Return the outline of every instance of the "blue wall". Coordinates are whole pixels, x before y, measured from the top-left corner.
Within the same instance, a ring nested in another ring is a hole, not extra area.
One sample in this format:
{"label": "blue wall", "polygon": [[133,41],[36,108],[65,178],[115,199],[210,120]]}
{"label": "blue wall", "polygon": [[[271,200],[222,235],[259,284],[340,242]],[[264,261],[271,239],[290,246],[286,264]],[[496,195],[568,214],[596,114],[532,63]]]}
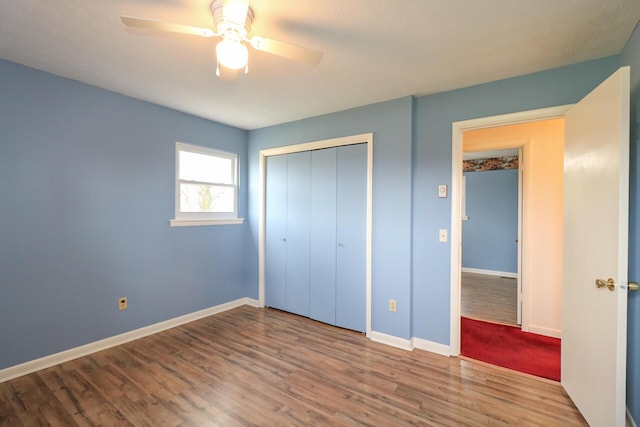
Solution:
{"label": "blue wall", "polygon": [[[407,97],[400,99],[253,131],[249,134],[249,178],[250,184],[249,217],[253,232],[254,246],[252,257],[255,261],[251,272],[254,283],[257,283],[257,266],[259,157],[259,150],[279,146],[289,145],[357,134],[374,132],[373,196],[372,289],[372,330],[407,339],[411,337],[411,171],[413,98]],[[388,299],[397,299],[398,312],[393,313],[388,311]],[[257,286],[252,296],[257,297]]]}
{"label": "blue wall", "polygon": [[516,241],[518,233],[518,169],[511,170],[499,170],[465,173],[466,181],[466,215],[470,218],[462,223],[462,267],[505,272],[517,273],[517,245]]}
{"label": "blue wall", "polygon": [[[247,225],[169,228],[174,212],[174,142],[181,141],[238,152],[240,156],[241,184],[246,182],[246,132],[190,116],[4,61],[0,63],[0,369],[239,298],[250,293],[245,274]],[[116,299],[128,296],[129,310],[118,312]],[[246,214],[246,192],[240,191],[240,215]]]}
{"label": "blue wall", "polygon": [[[640,89],[640,24],[635,30],[625,47],[621,55],[621,65],[631,65],[631,101],[630,164],[630,175],[629,250],[629,280],[639,282],[640,278],[640,228],[638,224],[640,195]],[[640,423],[640,292],[633,292],[629,294],[628,317],[628,347],[627,370],[627,405],[636,423]]]}

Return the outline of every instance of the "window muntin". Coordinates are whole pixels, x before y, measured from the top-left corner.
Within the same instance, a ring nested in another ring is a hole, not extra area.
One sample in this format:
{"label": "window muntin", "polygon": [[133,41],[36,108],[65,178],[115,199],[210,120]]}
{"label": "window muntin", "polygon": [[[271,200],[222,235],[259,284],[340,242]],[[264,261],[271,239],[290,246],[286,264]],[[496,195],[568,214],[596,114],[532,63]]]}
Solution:
{"label": "window muntin", "polygon": [[238,159],[236,154],[208,148],[181,143],[176,143],[176,220],[209,220],[237,218],[238,180]]}

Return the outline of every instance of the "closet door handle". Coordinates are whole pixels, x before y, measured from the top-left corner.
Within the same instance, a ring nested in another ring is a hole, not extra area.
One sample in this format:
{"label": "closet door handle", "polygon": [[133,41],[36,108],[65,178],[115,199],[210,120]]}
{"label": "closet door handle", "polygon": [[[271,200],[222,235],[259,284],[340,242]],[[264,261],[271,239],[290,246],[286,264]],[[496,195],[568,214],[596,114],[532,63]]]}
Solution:
{"label": "closet door handle", "polygon": [[288,240],[286,238],[282,238],[282,241],[285,242]]}

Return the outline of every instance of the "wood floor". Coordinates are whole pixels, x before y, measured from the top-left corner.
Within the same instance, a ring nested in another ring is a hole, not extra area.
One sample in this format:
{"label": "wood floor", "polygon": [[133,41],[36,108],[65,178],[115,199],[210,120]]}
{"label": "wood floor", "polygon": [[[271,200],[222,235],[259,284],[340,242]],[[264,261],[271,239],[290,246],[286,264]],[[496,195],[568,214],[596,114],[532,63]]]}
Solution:
{"label": "wood floor", "polygon": [[517,286],[516,279],[474,273],[462,272],[461,294],[461,315],[467,317],[482,320],[511,325],[517,325]]}
{"label": "wood floor", "polygon": [[332,327],[304,318],[270,309],[258,309],[245,306],[213,316],[0,384],[0,425],[5,426],[132,426],[236,426],[259,425],[270,426],[345,425],[393,426],[410,425],[439,426],[505,426],[509,425],[540,426],[566,426],[586,424],[560,386],[476,363],[417,350],[409,352],[369,341],[361,334]]}

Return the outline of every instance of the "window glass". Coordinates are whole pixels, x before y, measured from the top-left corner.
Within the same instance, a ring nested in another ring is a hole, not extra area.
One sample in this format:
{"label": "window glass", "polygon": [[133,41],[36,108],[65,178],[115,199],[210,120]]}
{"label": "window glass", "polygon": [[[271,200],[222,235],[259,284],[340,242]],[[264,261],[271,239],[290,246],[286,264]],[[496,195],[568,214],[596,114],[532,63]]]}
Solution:
{"label": "window glass", "polygon": [[179,168],[181,180],[192,181],[230,184],[234,184],[234,159],[230,158],[218,157],[211,155],[204,154],[185,151],[180,151],[179,156]]}
{"label": "window glass", "polygon": [[180,183],[180,204],[182,212],[234,212],[234,193],[233,188],[212,185],[200,184],[194,184]]}

